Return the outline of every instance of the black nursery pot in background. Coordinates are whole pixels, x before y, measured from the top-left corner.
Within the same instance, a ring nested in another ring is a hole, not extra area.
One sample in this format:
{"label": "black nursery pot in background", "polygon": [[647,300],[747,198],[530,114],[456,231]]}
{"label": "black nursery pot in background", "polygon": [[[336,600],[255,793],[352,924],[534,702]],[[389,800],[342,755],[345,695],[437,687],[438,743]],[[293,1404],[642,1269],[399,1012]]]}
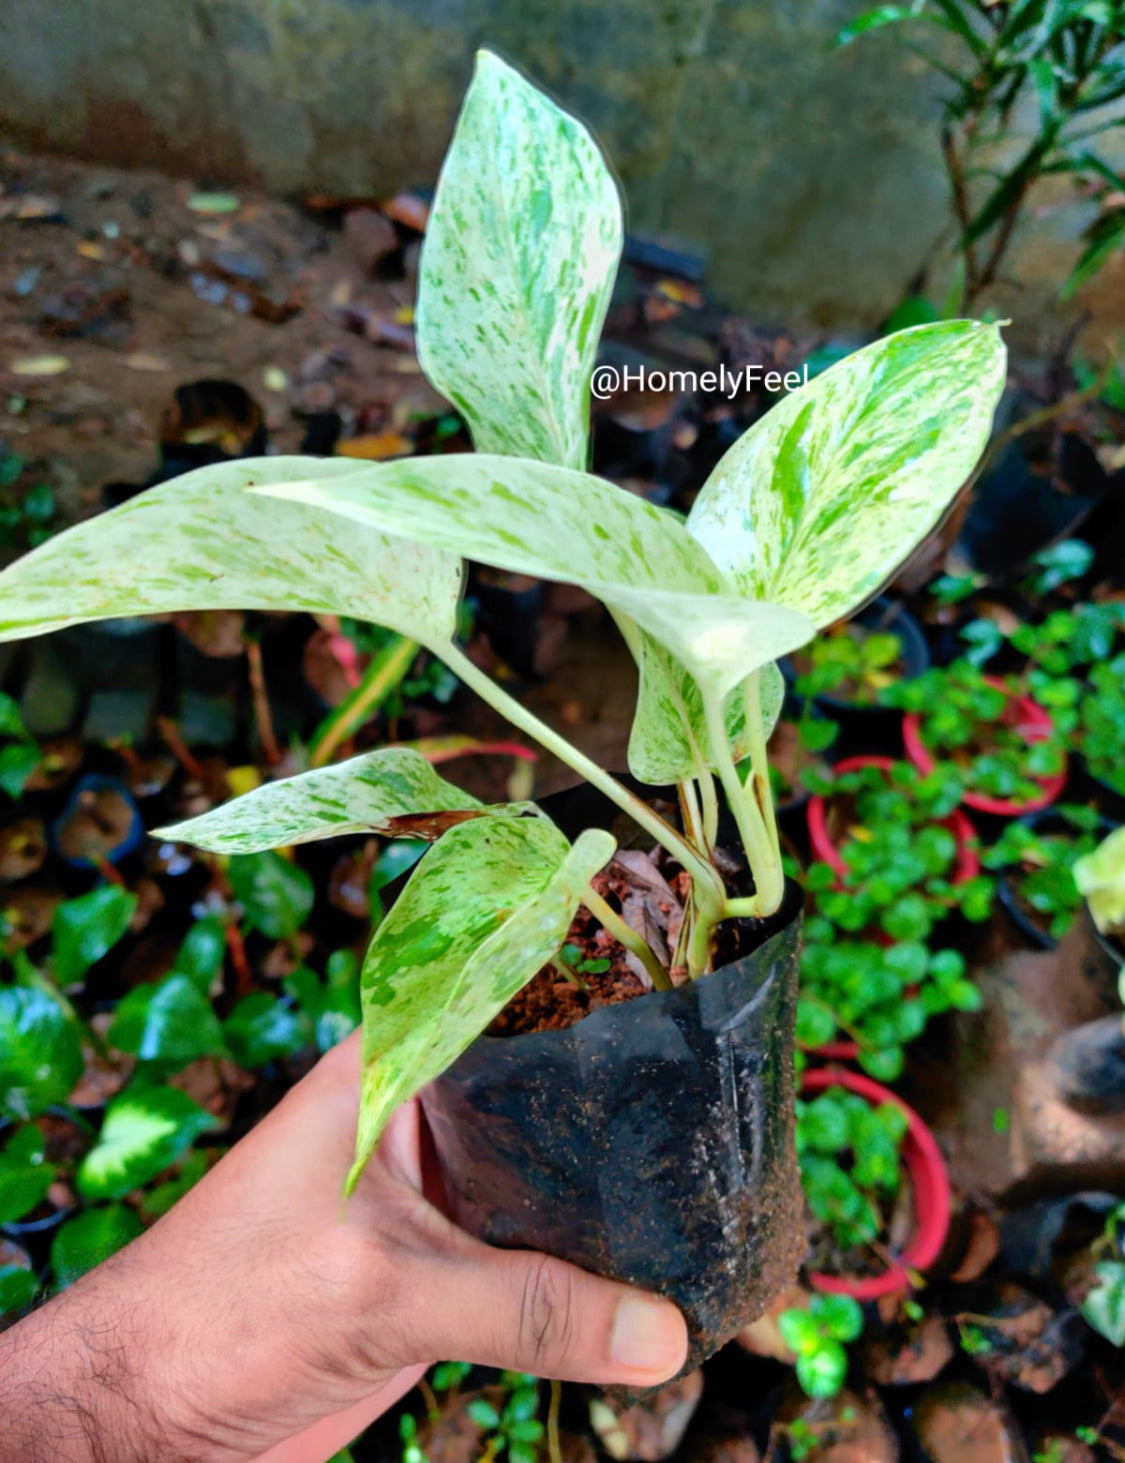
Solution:
{"label": "black nursery pot in background", "polygon": [[[878,702],[860,703],[830,692],[823,692],[812,698],[816,711],[840,725],[840,735],[833,748],[834,758],[871,753],[898,754],[901,748],[900,735],[901,713]],[[929,647],[921,626],[899,601],[888,596],[879,596],[853,617],[853,622],[867,632],[887,632],[897,636],[901,647],[901,680],[913,679],[928,669],[931,662]],[[793,688],[800,673],[791,657],[783,657],[778,663],[785,679],[790,700],[799,708],[800,699]]]}
{"label": "black nursery pot in background", "polygon": [[691,1343],[686,1369],[693,1369],[762,1310],[791,1281],[804,1252],[801,1191],[793,1144],[794,1026],[802,895],[790,884],[781,910],[761,931],[761,943],[744,957],[688,985],[596,1010],[568,1030],[478,1040],[422,1096],[456,1221],[489,1244],[546,1251],[594,1272],[664,1294],[680,1305],[687,1319]]}

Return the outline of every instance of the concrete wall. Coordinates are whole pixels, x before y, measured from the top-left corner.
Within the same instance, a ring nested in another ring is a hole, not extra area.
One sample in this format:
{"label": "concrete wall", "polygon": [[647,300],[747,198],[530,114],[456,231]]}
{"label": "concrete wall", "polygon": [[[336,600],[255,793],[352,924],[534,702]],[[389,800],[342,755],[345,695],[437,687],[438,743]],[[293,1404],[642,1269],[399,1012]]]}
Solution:
{"label": "concrete wall", "polygon": [[[258,181],[281,193],[378,194],[435,177],[477,45],[491,44],[593,124],[620,173],[634,227],[690,239],[710,251],[712,283],[732,302],[763,320],[798,320],[836,328],[868,326],[891,308],[947,227],[945,187],[937,152],[935,86],[922,64],[882,37],[829,54],[826,41],[863,6],[860,0],[410,0],[15,0],[0,3],[0,126],[11,139],[117,163],[150,164],[212,183]],[[1051,298],[1090,211],[1079,207],[1040,217],[1019,241],[1014,287],[997,299],[1029,345],[1046,343],[1075,308],[1054,315]],[[1117,268],[1087,295],[1101,333],[1125,323],[1125,270]]]}

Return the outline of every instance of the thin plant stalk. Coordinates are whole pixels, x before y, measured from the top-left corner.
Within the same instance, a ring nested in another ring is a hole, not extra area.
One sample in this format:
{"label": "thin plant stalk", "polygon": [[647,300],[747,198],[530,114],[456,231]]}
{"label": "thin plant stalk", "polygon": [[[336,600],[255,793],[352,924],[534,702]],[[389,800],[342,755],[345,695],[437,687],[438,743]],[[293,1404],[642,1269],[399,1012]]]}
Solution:
{"label": "thin plant stalk", "polygon": [[507,693],[483,672],[456,646],[449,644],[433,650],[460,679],[510,722],[536,740],[608,797],[673,856],[690,875],[700,908],[709,912],[713,921],[720,917],[727,897],[718,871],[697,849],[638,797]]}
{"label": "thin plant stalk", "polygon": [[749,862],[755,888],[753,899],[758,916],[771,915],[782,903],[783,881],[779,856],[774,851],[763,815],[753,788],[748,792],[739,779],[727,742],[722,706],[719,698],[704,694],[704,708],[712,754],[728,804],[733,815]]}
{"label": "thin plant stalk", "polygon": [[781,866],[780,840],[769,773],[767,746],[761,709],[760,671],[755,671],[747,678],[743,688],[746,720],[750,749],[751,775],[756,803],[761,812],[769,840],[772,860],[779,870]]}
{"label": "thin plant stalk", "polygon": [[625,948],[639,959],[652,980],[654,988],[658,990],[669,990],[673,988],[671,980],[653,951],[641,935],[630,927],[625,921],[592,886],[588,885],[582,897],[582,901],[608,932]]}
{"label": "thin plant stalk", "polygon": [[677,783],[682,819],[685,830],[694,845],[700,847],[705,846],[704,828],[694,781],[690,779]]}

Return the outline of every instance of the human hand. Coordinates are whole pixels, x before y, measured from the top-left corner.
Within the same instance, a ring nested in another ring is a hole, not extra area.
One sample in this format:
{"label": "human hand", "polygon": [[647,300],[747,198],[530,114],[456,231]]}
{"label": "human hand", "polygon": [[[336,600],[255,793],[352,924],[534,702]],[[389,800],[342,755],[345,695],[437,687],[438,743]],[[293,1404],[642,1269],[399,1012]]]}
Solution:
{"label": "human hand", "polygon": [[456,1359],[577,1381],[652,1386],[677,1372],[687,1354],[685,1322],[673,1305],[536,1253],[493,1249],[467,1236],[444,1216],[417,1101],[396,1112],[352,1199],[341,1204],[342,1182],[351,1160],[360,1081],[358,1039],[355,1035],[328,1054],[204,1179],[146,1233],[0,1338],[0,1463],[245,1463],[322,1463],[413,1386],[429,1364]]}

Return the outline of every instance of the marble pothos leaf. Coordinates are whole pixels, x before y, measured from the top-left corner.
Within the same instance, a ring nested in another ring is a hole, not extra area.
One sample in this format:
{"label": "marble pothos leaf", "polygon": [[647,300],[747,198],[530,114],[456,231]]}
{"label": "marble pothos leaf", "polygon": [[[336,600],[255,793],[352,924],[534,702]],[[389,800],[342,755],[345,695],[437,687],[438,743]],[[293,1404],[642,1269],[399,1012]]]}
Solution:
{"label": "marble pothos leaf", "polygon": [[560,947],[587,882],[612,856],[616,843],[606,831],[586,830],[572,846],[548,819],[485,817],[454,827],[426,854],[376,933],[365,959],[361,980],[364,1068],[355,1162],[347,1183],[349,1193],[370,1156],[391,1110],[451,1065],[513,996]]}
{"label": "marble pothos leaf", "polygon": [[[416,814],[477,813],[483,805],[472,796],[439,776],[425,757],[411,748],[389,747],[336,764],[271,782],[202,815],[156,831],[157,835],[223,854],[247,854],[350,833],[375,833],[401,837],[404,822]],[[425,837],[426,825],[411,822],[411,837]],[[443,823],[439,815],[431,821],[431,836],[438,837]]]}
{"label": "marble pothos leaf", "polygon": [[648,589],[636,590],[622,587],[614,590],[611,603],[631,616],[692,675],[701,692],[723,698],[748,675],[807,643],[815,633],[814,623],[798,611],[767,602],[739,598],[729,593],[696,594]]}
{"label": "marble pothos leaf", "polygon": [[1006,381],[1006,354],[997,326],[962,319],[905,329],[854,353],[780,401],[727,451],[698,495],[687,526],[739,592],[800,610],[822,627],[846,615],[870,598],[940,519],[976,463],[988,439],[994,411]]}
{"label": "marble pothos leaf", "polygon": [[[385,464],[348,479],[263,487],[262,493],[301,501],[501,568],[582,585],[656,642],[697,682],[723,695],[750,672],[806,642],[814,628],[802,615],[789,609],[736,597],[677,517],[595,476],[525,459],[468,455]],[[662,720],[674,699],[677,677],[662,656],[650,657],[648,674],[668,683],[648,703],[671,739],[682,722]],[[622,624],[635,654],[641,642]],[[691,775],[690,749],[681,775]]]}
{"label": "marble pothos leaf", "polygon": [[575,468],[586,467],[590,376],[622,245],[621,208],[615,182],[587,129],[494,55],[481,51],[440,176],[422,250],[416,320],[419,357],[428,379],[465,415],[478,450],[530,457]]}
{"label": "marble pothos leaf", "polygon": [[340,477],[263,484],[256,492],[288,503],[301,502],[376,530],[394,534],[503,569],[583,585],[600,597],[617,586],[698,593],[721,592],[725,584],[715,565],[678,516],[592,474],[529,459],[474,453],[367,465],[364,471]]}
{"label": "marble pothos leaf", "polygon": [[[661,786],[697,776],[699,765],[714,766],[700,689],[685,668],[650,636],[638,631],[634,656],[637,661],[639,680],[637,704],[628,745],[628,768],[640,781]],[[752,743],[747,725],[745,699],[741,686],[737,686],[724,697],[725,722],[732,758],[738,763],[750,754]],[[768,740],[781,712],[785,692],[784,679],[774,662],[761,666],[759,684],[764,740]]]}
{"label": "marble pothos leaf", "polygon": [[249,488],[303,478],[338,479],[366,468],[350,460],[281,457],[242,460],[199,469],[142,493],[125,504],[56,535],[0,573],[0,641],[96,619],[202,609],[302,610],[370,619],[417,640],[447,640],[453,632],[463,566],[457,556],[315,512],[299,503],[266,503]]}

